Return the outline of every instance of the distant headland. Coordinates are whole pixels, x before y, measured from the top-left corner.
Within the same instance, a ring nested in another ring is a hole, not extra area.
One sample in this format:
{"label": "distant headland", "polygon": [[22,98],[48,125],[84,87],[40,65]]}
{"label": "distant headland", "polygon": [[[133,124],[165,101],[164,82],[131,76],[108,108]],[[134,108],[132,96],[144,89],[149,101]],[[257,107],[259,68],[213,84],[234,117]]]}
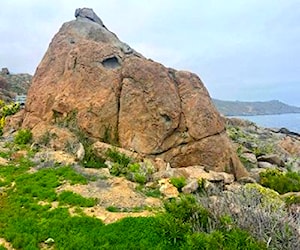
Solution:
{"label": "distant headland", "polygon": [[241,116],[264,115],[284,114],[289,113],[300,113],[300,107],[292,106],[284,103],[277,100],[265,101],[254,102],[232,101],[228,101],[213,99],[214,104],[220,113],[226,116]]}

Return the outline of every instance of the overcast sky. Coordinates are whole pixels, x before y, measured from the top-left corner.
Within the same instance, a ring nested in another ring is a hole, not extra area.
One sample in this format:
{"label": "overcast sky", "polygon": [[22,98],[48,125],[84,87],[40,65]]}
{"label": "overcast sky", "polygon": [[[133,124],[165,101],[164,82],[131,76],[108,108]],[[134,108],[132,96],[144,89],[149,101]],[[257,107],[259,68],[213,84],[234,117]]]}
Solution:
{"label": "overcast sky", "polygon": [[169,67],[191,71],[199,75],[208,89],[212,97],[227,100],[253,101],[277,99],[293,105],[300,106],[300,0],[85,0],[62,0],[58,1],[42,0],[10,0],[1,2],[0,15],[0,67],[8,67],[12,73],[29,73],[33,74],[47,49],[52,38],[64,22],[74,19],[75,8],[84,7],[93,8],[109,30],[117,34],[119,38],[144,55]]}

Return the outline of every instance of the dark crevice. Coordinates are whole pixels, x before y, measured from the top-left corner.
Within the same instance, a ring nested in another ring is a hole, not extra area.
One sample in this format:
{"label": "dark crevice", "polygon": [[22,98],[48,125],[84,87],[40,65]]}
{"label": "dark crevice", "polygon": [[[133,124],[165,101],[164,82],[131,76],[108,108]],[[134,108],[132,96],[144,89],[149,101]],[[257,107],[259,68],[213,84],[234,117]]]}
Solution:
{"label": "dark crevice", "polygon": [[172,121],[170,117],[168,115],[164,114],[161,115],[161,116],[164,120],[166,123],[170,123]]}
{"label": "dark crevice", "polygon": [[124,80],[123,76],[121,74],[121,79],[119,85],[117,89],[116,95],[117,107],[117,114],[116,129],[115,134],[118,138],[118,144],[119,142],[119,126],[120,114],[121,102],[120,104],[121,100],[121,96],[123,84],[123,80]]}
{"label": "dark crevice", "polygon": [[74,60],[73,66],[73,70],[75,70],[77,63],[77,57],[75,57]]}
{"label": "dark crevice", "polygon": [[[162,144],[161,142],[160,147],[162,146],[165,140],[166,140],[175,133],[178,132],[184,132],[188,130],[189,129],[185,126],[186,128],[185,127],[184,131],[179,131],[179,128],[183,120],[184,121],[185,121],[185,117],[182,111],[182,102],[181,97],[179,91],[179,87],[178,89],[179,84],[176,78],[175,73],[176,71],[173,69],[169,68],[168,71],[169,77],[174,85],[176,90],[177,95],[179,99],[180,114],[177,126],[171,131],[162,139]],[[167,122],[171,122],[171,118],[164,114],[162,115],[161,115],[165,120]],[[183,123],[185,124],[185,122]]]}
{"label": "dark crevice", "polygon": [[178,124],[177,129],[176,127],[174,131],[176,131],[179,127],[182,121],[183,118],[185,121],[184,113],[183,115],[182,108],[182,101],[179,90],[179,84],[176,78],[175,71],[174,69],[168,69],[169,76],[173,83],[177,93],[178,99],[179,97],[180,105],[180,115]]}
{"label": "dark crevice", "polygon": [[158,156],[167,152],[175,148],[176,148],[186,145],[195,143],[210,137],[222,134],[222,133],[226,132],[225,129],[221,131],[214,134],[208,135],[202,138],[188,142],[182,142],[174,147],[170,147],[170,148],[164,150],[157,153],[149,154],[152,156]]}
{"label": "dark crevice", "polygon": [[159,152],[150,154],[148,155],[154,156],[158,156],[167,152],[170,150],[172,150],[174,148],[186,145],[190,142],[183,142],[179,144],[174,147],[169,148]]}
{"label": "dark crevice", "polygon": [[121,65],[118,58],[115,56],[110,57],[105,59],[101,62],[104,67],[110,69],[115,69],[120,67]]}

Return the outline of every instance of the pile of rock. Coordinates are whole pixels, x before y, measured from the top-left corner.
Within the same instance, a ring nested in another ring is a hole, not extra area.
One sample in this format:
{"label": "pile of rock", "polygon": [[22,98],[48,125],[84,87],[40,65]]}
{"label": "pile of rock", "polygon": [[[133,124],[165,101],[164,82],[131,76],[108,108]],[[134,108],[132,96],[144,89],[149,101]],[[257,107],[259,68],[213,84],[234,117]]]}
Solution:
{"label": "pile of rock", "polygon": [[8,68],[3,68],[0,72],[0,99],[6,102],[10,102],[13,101],[15,96],[21,94],[26,94],[31,84],[32,76],[29,74],[11,74]]}
{"label": "pile of rock", "polygon": [[297,133],[291,132],[286,129],[273,129],[260,127],[253,123],[235,118],[231,119],[227,118],[227,130],[228,134],[232,139],[236,146],[239,155],[242,161],[249,171],[251,176],[258,181],[259,179],[259,173],[268,169],[279,169],[282,171],[290,170],[296,172],[300,171],[300,137]]}

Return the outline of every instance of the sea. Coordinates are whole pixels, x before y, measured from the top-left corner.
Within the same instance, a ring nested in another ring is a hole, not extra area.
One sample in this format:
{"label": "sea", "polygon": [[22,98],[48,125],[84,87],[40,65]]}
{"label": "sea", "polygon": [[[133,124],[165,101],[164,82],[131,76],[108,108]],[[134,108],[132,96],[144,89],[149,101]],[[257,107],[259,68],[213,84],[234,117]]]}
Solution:
{"label": "sea", "polygon": [[231,117],[235,117],[246,120],[249,120],[255,123],[260,126],[268,128],[286,128],[291,131],[294,132],[300,133],[300,113],[293,113],[289,114],[285,114],[271,115],[266,115],[246,116],[228,116]]}

